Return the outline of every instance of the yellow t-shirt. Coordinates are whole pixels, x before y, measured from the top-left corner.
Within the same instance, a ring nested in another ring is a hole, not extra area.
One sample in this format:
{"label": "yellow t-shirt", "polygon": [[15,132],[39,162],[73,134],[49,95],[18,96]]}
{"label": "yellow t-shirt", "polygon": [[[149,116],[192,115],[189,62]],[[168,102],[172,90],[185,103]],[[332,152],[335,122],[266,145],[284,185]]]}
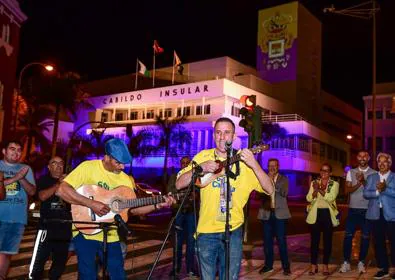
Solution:
{"label": "yellow t-shirt", "polygon": [[[226,180],[226,176],[221,176],[216,179],[205,187],[200,189],[200,197],[201,201],[197,231],[199,233],[216,233],[225,231],[224,226],[226,223],[217,219],[220,207],[220,192],[221,186]],[[243,208],[247,201],[251,192],[255,190],[259,192],[264,192],[253,170],[240,161],[240,175],[235,179],[237,180],[230,179],[232,194],[232,206],[230,210],[230,219],[231,231],[235,230],[243,224],[244,218]],[[198,164],[210,160],[225,160],[215,155],[215,149],[210,149],[208,150],[203,150],[195,156],[193,160]],[[192,169],[191,165],[179,172],[178,176]],[[232,167],[232,171],[236,173],[235,163]]]}
{"label": "yellow t-shirt", "polygon": [[[134,181],[132,181],[128,175],[123,172],[117,174],[110,172],[105,169],[101,160],[90,160],[82,163],[69,174],[64,180],[66,182],[71,185],[74,189],[78,189],[82,185],[86,184],[95,185],[106,189],[111,190],[119,186],[125,186],[129,187],[133,190],[135,188]],[[119,241],[119,238],[116,229],[108,231],[108,242],[114,242]],[[92,240],[103,241],[103,233],[102,232],[92,235],[84,235],[85,239]],[[79,233],[77,229],[73,225],[73,236],[75,236]]]}

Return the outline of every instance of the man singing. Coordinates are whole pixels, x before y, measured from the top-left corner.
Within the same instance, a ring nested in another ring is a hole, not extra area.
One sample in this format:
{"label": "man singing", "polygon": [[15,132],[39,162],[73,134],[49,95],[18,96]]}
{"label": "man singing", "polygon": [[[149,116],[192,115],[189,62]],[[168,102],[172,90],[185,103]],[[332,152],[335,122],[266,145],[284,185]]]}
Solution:
{"label": "man singing", "polygon": [[[226,196],[226,175],[221,175],[200,190],[201,202],[199,220],[197,230],[197,241],[198,255],[201,267],[201,276],[203,280],[211,279],[215,279],[217,263],[219,261],[219,275],[221,280],[225,278],[225,245],[224,241],[225,235]],[[271,180],[261,167],[250,150],[244,149],[240,151],[241,161],[237,162],[231,166],[230,183],[231,190],[230,213],[230,269],[229,273],[230,279],[237,279],[239,274],[242,256],[242,227],[244,220],[243,208],[253,190],[271,195],[273,191],[273,186]],[[196,155],[193,160],[201,166],[202,170],[202,175],[213,173],[219,168],[219,164],[216,160],[223,161],[227,158],[226,144],[233,141],[236,137],[235,132],[235,124],[228,118],[221,117],[217,120],[214,127],[214,133],[215,149],[203,150]],[[176,182],[177,189],[181,189],[186,187],[190,184],[192,177],[192,166],[191,165],[181,171]]]}

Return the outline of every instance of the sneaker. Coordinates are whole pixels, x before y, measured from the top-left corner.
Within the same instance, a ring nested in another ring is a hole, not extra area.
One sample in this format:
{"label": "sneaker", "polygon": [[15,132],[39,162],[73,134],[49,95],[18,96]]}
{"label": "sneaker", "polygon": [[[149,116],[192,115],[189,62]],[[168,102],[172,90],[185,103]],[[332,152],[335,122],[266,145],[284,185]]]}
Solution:
{"label": "sneaker", "polygon": [[388,271],[380,270],[374,275],[374,279],[382,279],[389,276],[389,275]]}
{"label": "sneaker", "polygon": [[350,263],[346,262],[344,262],[341,266],[341,268],[339,270],[340,273],[345,273],[351,271]]}
{"label": "sneaker", "polygon": [[366,273],[366,270],[365,265],[361,260],[358,264],[358,272],[361,274]]}
{"label": "sneaker", "polygon": [[283,273],[284,276],[288,276],[292,274],[291,273],[290,268],[284,268]]}
{"label": "sneaker", "polygon": [[270,268],[266,266],[265,266],[259,270],[259,274],[263,274],[275,271],[272,269],[274,268]]}

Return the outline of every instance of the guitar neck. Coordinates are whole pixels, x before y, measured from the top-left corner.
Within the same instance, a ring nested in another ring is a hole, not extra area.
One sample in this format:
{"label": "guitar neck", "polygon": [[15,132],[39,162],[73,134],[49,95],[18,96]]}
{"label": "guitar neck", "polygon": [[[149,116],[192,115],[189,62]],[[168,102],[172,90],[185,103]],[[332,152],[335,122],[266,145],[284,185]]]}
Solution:
{"label": "guitar neck", "polygon": [[[241,157],[239,153],[237,154],[232,156],[229,160],[228,166],[229,165],[231,165],[236,162],[241,160]],[[227,160],[225,160],[221,162],[223,163],[221,164],[224,164],[224,166],[227,162]]]}
{"label": "guitar neck", "polygon": [[[256,154],[261,152],[264,150],[270,149],[268,148],[270,147],[266,144],[263,144],[253,148],[248,149],[254,154]],[[236,162],[241,160],[241,155],[242,154],[238,153],[234,155],[229,159],[228,165],[231,165]],[[227,160],[225,160],[221,162],[222,166],[225,166],[227,162]]]}
{"label": "guitar neck", "polygon": [[124,200],[120,203],[120,207],[121,209],[132,208],[137,208],[139,207],[151,205],[163,202],[164,200],[163,196],[159,195],[160,196],[147,197],[134,199],[130,199]]}

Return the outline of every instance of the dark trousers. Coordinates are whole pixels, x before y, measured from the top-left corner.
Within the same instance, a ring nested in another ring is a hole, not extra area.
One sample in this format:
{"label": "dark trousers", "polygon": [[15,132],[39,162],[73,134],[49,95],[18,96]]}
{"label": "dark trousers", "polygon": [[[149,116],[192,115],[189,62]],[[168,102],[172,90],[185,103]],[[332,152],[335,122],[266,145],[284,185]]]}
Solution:
{"label": "dark trousers", "polygon": [[43,279],[43,275],[45,263],[46,263],[51,255],[52,259],[52,263],[51,267],[49,271],[49,279],[52,280],[59,279],[64,271],[66,264],[68,255],[68,251],[70,240],[61,239],[57,239],[55,234],[49,230],[39,230],[37,234],[30,266],[29,273],[29,279],[33,279],[38,280]]}
{"label": "dark trousers", "polygon": [[380,209],[380,218],[377,220],[370,220],[372,228],[372,232],[374,240],[376,260],[378,267],[383,269],[384,271],[388,271],[389,269],[388,255],[386,245],[387,236],[390,243],[390,250],[391,260],[392,266],[395,266],[395,221],[386,221],[383,215],[382,209]]}
{"label": "dark trousers", "polygon": [[365,218],[366,216],[367,209],[363,209],[349,208],[348,214],[345,227],[345,233],[343,245],[343,251],[344,261],[350,262],[351,258],[352,245],[352,241],[356,231],[357,227],[360,227],[361,231],[361,237],[359,257],[359,261],[365,262],[366,257],[368,252],[370,240],[370,226],[368,220]]}
{"label": "dark trousers", "polygon": [[287,247],[286,233],[286,229],[287,219],[277,219],[273,210],[270,215],[269,220],[263,220],[264,246],[265,262],[265,266],[270,267],[268,268],[273,268],[274,256],[274,238],[276,238],[278,244],[280,255],[282,265],[283,269],[288,269],[290,265],[289,263]]}
{"label": "dark trousers", "polygon": [[182,247],[185,240],[186,246],[186,269],[187,273],[194,272],[195,245],[195,241],[194,236],[196,230],[195,221],[195,216],[193,212],[188,212],[184,213],[180,212],[175,221],[175,227],[176,229],[175,234],[176,254],[176,270],[178,273],[181,269],[182,263]]}
{"label": "dark trousers", "polygon": [[316,223],[311,225],[311,264],[317,265],[321,233],[322,231],[323,235],[324,245],[324,249],[323,264],[329,264],[329,260],[331,255],[332,243],[333,231],[333,227],[330,214],[329,209],[317,209],[317,218]]}

